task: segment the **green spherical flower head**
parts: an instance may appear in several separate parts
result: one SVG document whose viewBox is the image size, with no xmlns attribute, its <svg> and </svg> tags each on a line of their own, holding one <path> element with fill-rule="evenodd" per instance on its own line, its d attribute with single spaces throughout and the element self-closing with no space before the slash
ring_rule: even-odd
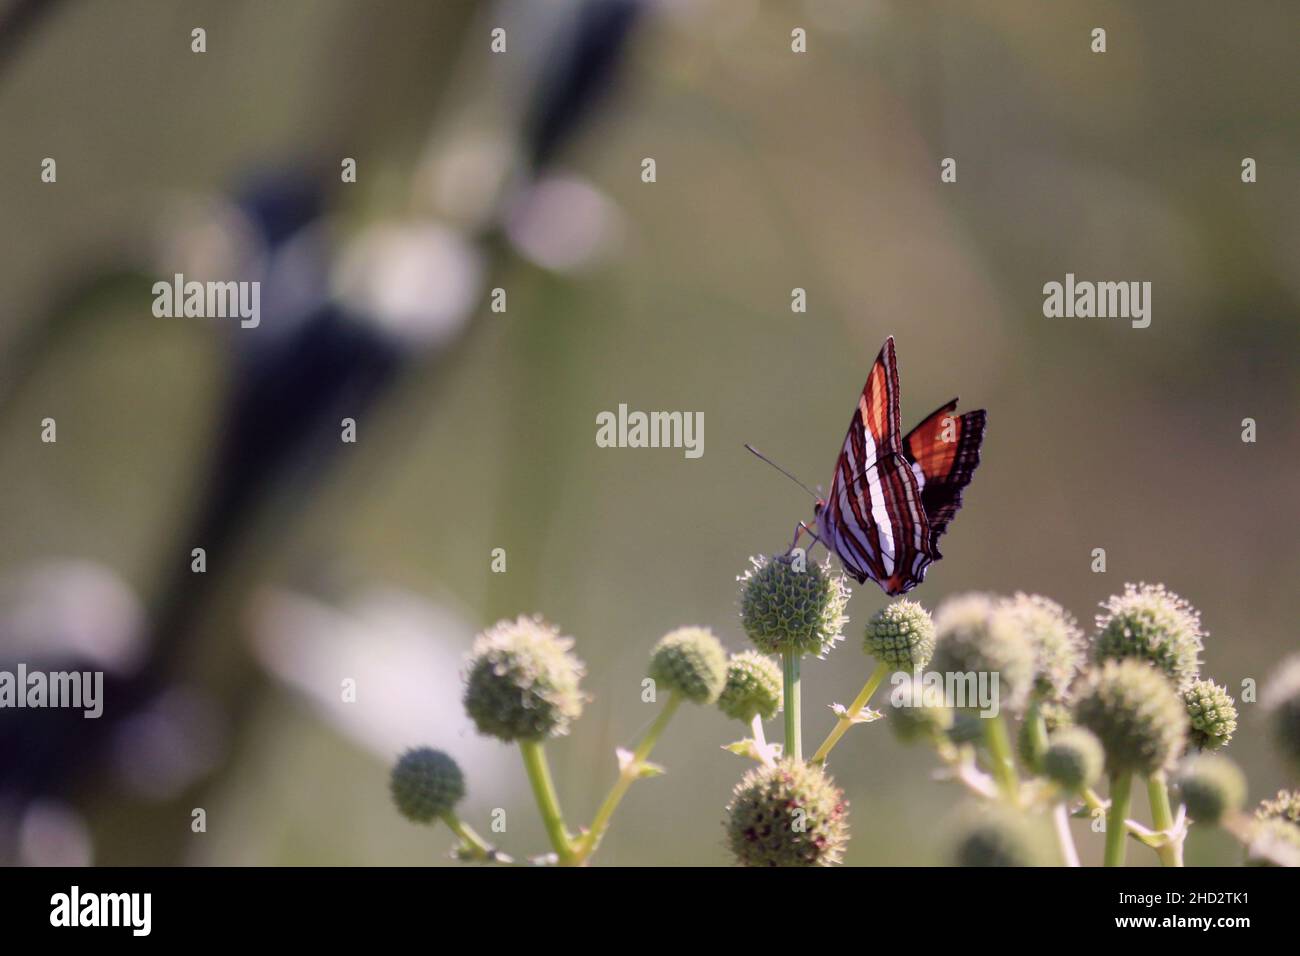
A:
<svg viewBox="0 0 1300 956">
<path fill-rule="evenodd" d="M 1041 827 L 1032 819 L 1011 812 L 1002 807 L 989 805 L 968 809 L 960 818 L 950 837 L 951 844 L 950 857 L 952 864 L 961 867 L 1025 867 L 1052 866 L 1055 861 Z"/>
<path fill-rule="evenodd" d="M 1284 661 L 1279 674 L 1262 690 L 1261 699 L 1269 711 L 1276 743 L 1294 768 L 1300 769 L 1300 656 L 1293 656 Z"/>
<path fill-rule="evenodd" d="M 821 767 L 784 760 L 777 765 L 760 767 L 749 771 L 736 787 L 727 809 L 726 829 L 730 848 L 738 863 L 745 866 L 829 866 L 840 862 L 848 839 L 847 805 L 842 793 Z"/>
<path fill-rule="evenodd" d="M 581 714 L 583 699 L 579 686 L 585 667 L 571 652 L 573 640 L 559 635 L 559 630 L 538 618 L 520 617 L 516 621 L 503 620 L 474 640 L 468 664 L 464 705 L 479 732 L 505 741 L 524 740 L 534 741 L 567 733 L 570 723 Z"/>
<path fill-rule="evenodd" d="M 1094 638 L 1092 653 L 1094 662 L 1100 664 L 1110 660 L 1137 659 L 1155 666 L 1182 692 L 1197 679 L 1204 634 L 1197 611 L 1181 598 L 1160 585 L 1126 584 L 1124 595 L 1114 595 L 1101 605 L 1105 612 L 1097 616 L 1097 632 Z"/>
<path fill-rule="evenodd" d="M 713 703 L 722 691 L 727 678 L 727 655 L 721 644 L 708 629 L 694 627 L 685 627 L 671 632 L 660 639 L 652 651 L 648 676 L 655 681 L 657 688 L 677 693 L 686 699 L 698 703 Z"/>
<path fill-rule="evenodd" d="M 1160 672 L 1137 660 L 1109 661 L 1087 674 L 1077 693 L 1075 716 L 1077 724 L 1093 732 L 1102 743 L 1108 771 L 1113 774 L 1136 773 L 1148 775 L 1169 766 L 1185 748 L 1187 722 L 1186 711 L 1181 699 Z"/>
<path fill-rule="evenodd" d="M 848 619 L 843 613 L 850 593 L 844 575 L 832 571 L 829 557 L 823 565 L 809 564 L 801 570 L 792 558 L 786 556 L 750 558 L 752 567 L 741 576 L 741 622 L 748 636 L 762 652 L 778 655 L 786 651 L 823 656 L 843 637 L 842 630 Z"/>
<path fill-rule="evenodd" d="M 909 674 L 898 683 L 890 694 L 891 709 L 888 713 L 888 725 L 901 742 L 933 741 L 948 733 L 953 726 L 954 718 L 952 710 L 944 705 L 941 692 L 936 688 L 926 688 L 923 681 L 917 681 Z"/>
<path fill-rule="evenodd" d="M 1034 689 L 1043 700 L 1060 701 L 1065 699 L 1070 685 L 1084 664 L 1085 641 L 1075 619 L 1058 604 L 1045 597 L 1018 593 L 1014 597 L 1001 603 L 994 612 L 993 629 L 1008 628 L 1018 631 L 1034 650 Z"/>
<path fill-rule="evenodd" d="M 1237 711 L 1234 700 L 1223 687 L 1210 680 L 1197 680 L 1182 694 L 1190 722 L 1189 743 L 1198 750 L 1215 750 L 1227 744 L 1231 739 L 1237 725 Z"/>
<path fill-rule="evenodd" d="M 1022 708 L 1033 682 L 1034 668 L 1034 650 L 1024 635 L 995 616 L 996 603 L 990 596 L 974 593 L 948 598 L 935 613 L 936 645 L 930 669 L 945 674 L 989 675 L 989 689 L 992 690 L 992 675 L 997 674 L 997 693 L 999 709 L 1016 713 Z M 977 707 L 976 701 L 970 700 L 967 706 Z"/>
<path fill-rule="evenodd" d="M 1072 727 L 1063 730 L 1052 737 L 1042 759 L 1044 775 L 1068 793 L 1077 793 L 1097 783 L 1104 769 L 1105 756 L 1101 743 L 1094 734 L 1084 728 Z"/>
<path fill-rule="evenodd" d="M 1188 813 L 1193 820 L 1209 825 L 1216 825 L 1227 815 L 1239 811 L 1244 803 L 1247 789 L 1246 780 L 1237 766 L 1227 758 L 1215 755 L 1200 755 L 1185 762 L 1179 769 L 1174 779 Z"/>
<path fill-rule="evenodd" d="M 727 665 L 725 685 L 717 702 L 719 709 L 729 717 L 749 724 L 756 715 L 763 720 L 769 720 L 783 708 L 783 671 L 771 658 L 750 649 L 733 655 Z"/>
<path fill-rule="evenodd" d="M 1245 866 L 1300 866 L 1300 827 L 1275 818 L 1257 822 L 1253 828 L 1250 841 L 1246 849 Z"/>
<path fill-rule="evenodd" d="M 866 626 L 864 640 L 864 651 L 878 661 L 897 670 L 922 671 L 930 662 L 935 646 L 935 628 L 930 615 L 919 603 L 909 600 L 900 600 L 884 607 L 873 616 Z"/>
<path fill-rule="evenodd" d="M 451 811 L 465 795 L 465 784 L 461 770 L 454 760 L 445 753 L 426 747 L 407 750 L 394 765 L 390 779 L 390 790 L 394 803 L 401 814 L 414 822 L 424 823 L 432 821 Z"/>
<path fill-rule="evenodd" d="M 1274 799 L 1261 801 L 1255 813 L 1256 818 L 1262 820 L 1277 819 L 1294 824 L 1300 827 L 1300 790 L 1286 791 L 1280 789 Z"/>
</svg>

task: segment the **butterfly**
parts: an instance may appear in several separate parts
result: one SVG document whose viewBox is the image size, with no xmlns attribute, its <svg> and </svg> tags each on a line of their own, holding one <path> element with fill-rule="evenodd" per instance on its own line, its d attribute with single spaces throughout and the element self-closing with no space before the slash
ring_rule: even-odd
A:
<svg viewBox="0 0 1300 956">
<path fill-rule="evenodd" d="M 891 597 L 908 592 L 923 580 L 928 566 L 942 557 L 937 544 L 962 504 L 962 494 L 979 463 L 986 422 L 984 409 L 956 415 L 957 398 L 940 407 L 905 436 L 901 434 L 898 377 L 893 336 L 887 338 L 870 372 L 847 432 L 826 499 L 818 498 L 813 511 L 821 542 L 837 554 L 846 572 L 862 584 L 870 577 Z M 811 531 L 801 522 L 796 541 L 801 531 Z"/>
</svg>

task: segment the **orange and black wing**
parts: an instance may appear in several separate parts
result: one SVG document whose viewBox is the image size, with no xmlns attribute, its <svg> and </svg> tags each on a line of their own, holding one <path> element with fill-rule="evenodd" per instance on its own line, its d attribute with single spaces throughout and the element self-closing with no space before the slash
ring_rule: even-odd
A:
<svg viewBox="0 0 1300 956">
<path fill-rule="evenodd" d="M 930 549 L 936 559 L 941 557 L 936 543 L 961 506 L 963 489 L 969 484 L 980 461 L 980 451 L 986 424 L 986 413 L 983 409 L 956 415 L 957 398 L 931 414 L 903 439 L 903 453 L 910 464 L 920 486 L 921 502 L 928 520 L 930 532 Z"/>
</svg>

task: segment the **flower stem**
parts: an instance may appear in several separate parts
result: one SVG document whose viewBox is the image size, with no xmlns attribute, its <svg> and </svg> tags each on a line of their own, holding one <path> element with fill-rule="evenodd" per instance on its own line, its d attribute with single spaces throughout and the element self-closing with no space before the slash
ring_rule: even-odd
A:
<svg viewBox="0 0 1300 956">
<path fill-rule="evenodd" d="M 543 820 L 546 831 L 561 865 L 572 865 L 577 862 L 571 840 L 565 826 L 542 743 L 538 740 L 521 740 L 519 744 L 530 783 Z"/>
<path fill-rule="evenodd" d="M 1163 771 L 1158 771 L 1147 778 L 1148 796 L 1155 828 L 1170 836 L 1170 843 L 1155 849 L 1162 865 L 1169 867 L 1183 867 L 1183 839 L 1173 839 L 1174 819 L 1169 799 L 1166 776 Z"/>
<path fill-rule="evenodd" d="M 1147 828 L 1131 819 L 1127 819 L 1125 823 L 1127 833 L 1137 841 L 1146 846 L 1151 846 L 1159 839 L 1159 834 L 1155 831 Z M 1095 813 L 1098 809 L 1105 810 L 1109 807 L 1108 802 L 1101 799 L 1092 788 L 1085 788 L 1081 794 L 1084 804 L 1089 811 Z"/>
<path fill-rule="evenodd" d="M 584 862 L 595 850 L 608 827 L 614 813 L 627 791 L 640 774 L 643 765 L 663 731 L 681 703 L 681 696 L 674 691 L 641 739 L 631 757 L 622 767 L 618 778 L 597 811 L 588 832 L 577 841 L 574 849 L 576 862 Z"/>
<path fill-rule="evenodd" d="M 937 753 L 949 769 L 946 775 L 960 783 L 973 793 L 985 799 L 997 799 L 998 791 L 992 779 L 976 766 L 973 748 L 968 745 L 954 745 L 946 735 L 938 734 L 934 741 Z"/>
<path fill-rule="evenodd" d="M 464 823 L 453 811 L 449 811 L 440 817 L 462 842 L 462 850 L 467 858 L 488 862 L 509 863 L 514 862 L 511 858 L 486 842 L 469 825 Z"/>
<path fill-rule="evenodd" d="M 1131 789 L 1132 777 L 1129 772 L 1113 773 L 1110 777 L 1110 805 L 1107 813 L 1104 860 L 1104 865 L 1108 867 L 1119 867 L 1124 865 L 1126 847 L 1127 817 L 1131 800 Z"/>
<path fill-rule="evenodd" d="M 769 765 L 773 764 L 772 751 L 767 743 L 761 715 L 755 714 L 751 721 L 751 737 L 763 763 Z"/>
<path fill-rule="evenodd" d="M 800 698 L 800 672 L 801 654 L 796 650 L 785 650 L 783 654 L 783 685 L 785 742 L 784 754 L 802 763 L 802 756 Z"/>
<path fill-rule="evenodd" d="M 983 718 L 985 741 L 990 753 L 991 772 L 1007 800 L 1014 805 L 1019 802 L 1019 784 L 1006 725 L 1001 715 Z"/>
<path fill-rule="evenodd" d="M 889 671 L 889 666 L 882 662 L 878 662 L 862 689 L 843 715 L 839 717 L 835 725 L 812 757 L 810 762 L 816 764 L 824 763 L 833 748 L 854 723 L 854 719 L 864 708 Z"/>
<path fill-rule="evenodd" d="M 1067 867 L 1080 867 L 1080 862 L 1070 828 L 1068 808 L 1066 802 L 1057 802 L 1052 813 L 1054 825 L 1064 862 Z"/>
<path fill-rule="evenodd" d="M 1031 702 L 1025 716 L 1025 726 L 1029 741 L 1029 755 L 1028 768 L 1035 773 L 1042 773 L 1042 758 L 1048 746 L 1048 736 L 1046 722 L 1041 712 L 1039 700 L 1035 697 Z"/>
</svg>

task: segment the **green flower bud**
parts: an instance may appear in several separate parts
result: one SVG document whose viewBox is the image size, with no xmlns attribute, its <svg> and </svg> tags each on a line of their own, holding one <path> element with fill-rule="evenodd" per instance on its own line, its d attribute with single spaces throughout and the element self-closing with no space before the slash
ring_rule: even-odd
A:
<svg viewBox="0 0 1300 956">
<path fill-rule="evenodd" d="M 1284 661 L 1278 674 L 1263 689 L 1261 699 L 1269 712 L 1276 742 L 1293 767 L 1300 769 L 1300 654 Z"/>
<path fill-rule="evenodd" d="M 935 629 L 930 614 L 917 602 L 904 599 L 885 606 L 874 615 L 865 628 L 864 651 L 878 661 L 896 670 L 921 671 L 930 663 L 935 643 Z"/>
<path fill-rule="evenodd" d="M 1275 799 L 1262 801 L 1254 814 L 1258 820 L 1274 819 L 1284 820 L 1300 827 L 1300 790 L 1287 791 L 1279 790 Z"/>
<path fill-rule="evenodd" d="M 1050 844 L 1037 818 L 1026 817 L 996 805 L 968 808 L 960 817 L 950 836 L 950 857 L 952 864 L 961 867 L 1033 867 L 1054 865 L 1056 861 L 1050 849 Z"/>
<path fill-rule="evenodd" d="M 956 744 L 979 743 L 985 739 L 985 733 L 983 719 L 979 717 L 977 713 L 969 710 L 951 710 L 952 722 L 948 734 L 950 740 Z"/>
<path fill-rule="evenodd" d="M 1014 597 L 1001 603 L 995 611 L 994 628 L 1010 628 L 1018 631 L 1034 650 L 1034 690 L 1043 700 L 1060 701 L 1065 699 L 1070 685 L 1083 666 L 1085 654 L 1085 639 L 1074 618 L 1058 604 L 1045 597 L 1018 593 Z"/>
<path fill-rule="evenodd" d="M 1033 731 L 1029 713 L 1027 713 L 1025 719 L 1021 721 L 1017 736 L 1017 754 L 1024 765 L 1032 774 L 1041 775 L 1043 771 L 1041 753 L 1036 753 L 1036 732 Z M 1048 700 L 1039 700 L 1036 705 L 1039 714 L 1049 735 L 1059 730 L 1073 725 L 1072 714 L 1066 705 Z"/>
<path fill-rule="evenodd" d="M 972 593 L 949 598 L 938 609 L 935 616 L 936 645 L 930 669 L 943 674 L 972 673 L 998 674 L 998 701 L 1000 709 L 1016 713 L 1022 708 L 1033 683 L 1034 671 L 1034 651 L 1026 637 L 1004 619 L 995 618 L 996 603 L 987 595 Z"/>
<path fill-rule="evenodd" d="M 893 706 L 888 715 L 888 724 L 901 742 L 934 741 L 940 738 L 952 728 L 954 719 L 952 710 L 945 705 L 937 689 L 925 687 L 923 681 L 918 681 L 911 675 L 903 676 L 890 694 L 890 701 Z"/>
<path fill-rule="evenodd" d="M 1196 681 L 1184 692 L 1183 696 L 1190 722 L 1189 743 L 1198 750 L 1215 750 L 1227 744 L 1236 730 L 1237 722 L 1237 711 L 1234 700 L 1227 692 L 1226 687 L 1218 685 L 1209 679 Z"/>
<path fill-rule="evenodd" d="M 841 792 L 822 768 L 786 759 L 773 766 L 763 766 L 749 771 L 736 787 L 727 809 L 728 817 L 726 824 L 729 846 L 737 861 L 743 866 L 829 866 L 840 862 L 848 840 L 847 804 Z"/>
<path fill-rule="evenodd" d="M 1201 755 L 1189 759 L 1182 764 L 1173 781 L 1180 793 L 1188 814 L 1193 820 L 1209 825 L 1218 824 L 1225 816 L 1239 811 L 1244 803 L 1247 789 L 1246 780 L 1238 767 L 1225 757 L 1214 755 Z"/>
<path fill-rule="evenodd" d="M 1068 793 L 1077 793 L 1095 784 L 1102 774 L 1105 756 L 1101 743 L 1093 733 L 1081 727 L 1071 727 L 1062 730 L 1051 738 L 1042 759 L 1044 775 Z"/>
<path fill-rule="evenodd" d="M 1252 830 L 1250 840 L 1246 848 L 1245 866 L 1284 866 L 1293 867 L 1300 866 L 1300 827 L 1278 819 L 1268 819 L 1256 823 Z"/>
<path fill-rule="evenodd" d="M 407 750 L 398 760 L 392 770 L 390 780 L 390 793 L 399 812 L 413 822 L 428 823 L 451 811 L 465 795 L 465 785 L 462 772 L 454 760 L 444 752 L 425 747 Z"/>
<path fill-rule="evenodd" d="M 1137 660 L 1109 661 L 1087 674 L 1077 693 L 1075 722 L 1096 734 L 1105 750 L 1107 770 L 1113 774 L 1132 772 L 1147 775 L 1168 767 L 1185 748 L 1187 722 L 1186 711 L 1180 698 L 1160 672 Z"/>
<path fill-rule="evenodd" d="M 567 733 L 570 723 L 581 715 L 583 700 L 579 685 L 585 667 L 571 652 L 573 639 L 560 636 L 559 630 L 541 619 L 521 617 L 514 621 L 502 620 L 474 640 L 466 672 L 465 709 L 480 732 L 506 741 L 535 740 Z"/>
<path fill-rule="evenodd" d="M 737 579 L 742 582 L 740 618 L 746 633 L 757 647 L 765 653 L 780 654 L 788 650 L 823 657 L 843 636 L 843 628 L 848 619 L 844 612 L 850 593 L 845 577 L 832 569 L 829 558 L 823 565 L 811 564 L 798 571 L 792 558 L 784 556 L 768 557 L 762 556 L 750 558 L 752 567 Z"/>
<path fill-rule="evenodd" d="M 768 721 L 783 708 L 783 677 L 781 668 L 769 657 L 751 649 L 733 655 L 727 665 L 725 685 L 717 702 L 719 709 L 727 716 L 748 724 L 756 716 Z"/>
<path fill-rule="evenodd" d="M 1204 634 L 1198 612 L 1179 596 L 1165 589 L 1163 585 L 1126 584 L 1124 595 L 1114 595 L 1101 605 L 1105 612 L 1097 616 L 1097 629 L 1092 650 L 1094 662 L 1100 664 L 1106 661 L 1134 658 L 1154 665 L 1182 692 L 1197 679 Z"/>
<path fill-rule="evenodd" d="M 719 697 L 727 678 L 727 657 L 724 648 L 708 629 L 694 627 L 685 627 L 673 631 L 661 638 L 652 651 L 648 676 L 655 681 L 657 688 L 681 694 L 685 699 L 698 703 L 712 703 Z"/>
</svg>

